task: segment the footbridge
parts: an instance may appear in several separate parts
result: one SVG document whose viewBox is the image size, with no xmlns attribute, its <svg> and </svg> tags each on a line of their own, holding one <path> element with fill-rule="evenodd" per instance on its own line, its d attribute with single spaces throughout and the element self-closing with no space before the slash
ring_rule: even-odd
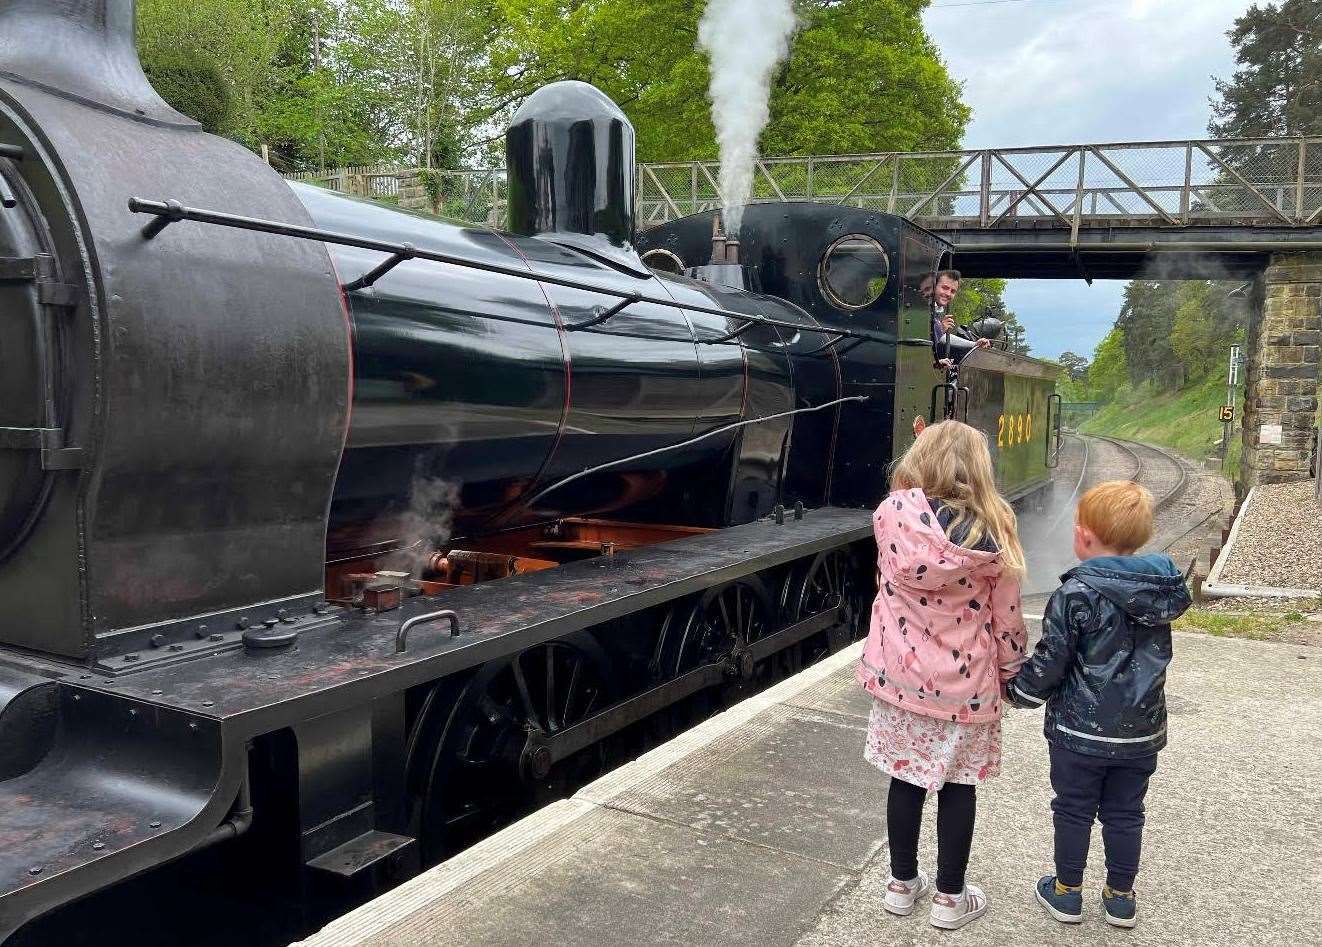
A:
<svg viewBox="0 0 1322 947">
<path fill-rule="evenodd" d="M 808 200 L 868 208 L 902 215 L 949 239 L 956 247 L 956 265 L 969 275 L 1006 277 L 1127 278 L 1155 271 L 1166 277 L 1251 277 L 1265 270 L 1273 251 L 1322 249 L 1322 138 L 1278 138 L 1251 140 L 1183 140 L 934 152 L 765 158 L 755 166 L 754 201 Z M 717 162 L 641 164 L 638 183 L 639 218 L 647 226 L 721 205 Z"/>
</svg>

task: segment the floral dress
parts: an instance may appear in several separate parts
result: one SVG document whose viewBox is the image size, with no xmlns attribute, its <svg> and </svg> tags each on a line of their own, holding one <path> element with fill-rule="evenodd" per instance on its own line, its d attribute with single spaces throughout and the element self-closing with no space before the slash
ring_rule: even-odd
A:
<svg viewBox="0 0 1322 947">
<path fill-rule="evenodd" d="M 883 701 L 874 699 L 869 719 L 864 755 L 866 760 L 891 777 L 934 791 L 946 783 L 978 784 L 1000 773 L 1002 740 L 1000 720 L 974 724 L 940 719 L 912 712 Z"/>
</svg>

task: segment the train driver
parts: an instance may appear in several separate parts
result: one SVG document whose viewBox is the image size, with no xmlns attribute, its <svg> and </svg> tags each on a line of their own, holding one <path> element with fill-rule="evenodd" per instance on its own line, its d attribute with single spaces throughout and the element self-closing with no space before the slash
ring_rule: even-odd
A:
<svg viewBox="0 0 1322 947">
<path fill-rule="evenodd" d="M 947 368 L 964 357 L 971 349 L 990 347 L 990 340 L 978 337 L 955 321 L 948 311 L 960 288 L 962 277 L 957 270 L 944 270 L 935 274 L 935 281 L 928 283 L 929 277 L 925 277 L 919 288 L 925 299 L 929 297 L 933 305 L 932 340 L 935 352 L 939 347 L 945 347 L 947 333 L 949 337 L 950 357 L 937 360 L 938 367 Z"/>
</svg>

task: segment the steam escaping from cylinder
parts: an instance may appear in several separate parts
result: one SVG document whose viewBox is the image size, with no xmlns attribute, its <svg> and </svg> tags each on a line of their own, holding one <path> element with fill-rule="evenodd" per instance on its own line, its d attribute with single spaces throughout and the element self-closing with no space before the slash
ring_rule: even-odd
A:
<svg viewBox="0 0 1322 947">
<path fill-rule="evenodd" d="M 744 208 L 750 198 L 760 135 L 769 120 L 770 83 L 776 70 L 788 55 L 790 39 L 796 24 L 792 0 L 709 0 L 698 29 L 698 43 L 710 58 L 709 96 L 719 149 L 720 163 L 719 179 L 726 232 L 735 239 L 740 233 Z"/>
<path fill-rule="evenodd" d="M 403 559 L 402 568 L 417 578 L 430 555 L 450 538 L 453 525 L 453 511 L 458 506 L 460 495 L 459 484 L 439 477 L 429 476 L 417 468 L 411 485 L 409 506 L 400 519 L 398 526 L 400 537 L 399 551 Z"/>
</svg>

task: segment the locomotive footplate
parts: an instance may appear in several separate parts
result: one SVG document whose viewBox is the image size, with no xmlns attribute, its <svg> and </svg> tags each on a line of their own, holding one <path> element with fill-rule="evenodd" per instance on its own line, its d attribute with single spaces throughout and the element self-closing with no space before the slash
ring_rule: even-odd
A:
<svg viewBox="0 0 1322 947">
<path fill-rule="evenodd" d="M 102 710 L 62 714 L 51 753 L 29 773 L 0 784 L 0 789 L 23 794 L 0 809 L 0 934 L 35 915 L 214 840 L 233 822 L 246 786 L 249 744 L 277 731 L 293 732 L 298 743 L 301 790 L 302 826 L 304 862 L 321 866 L 327 852 L 361 849 L 364 839 L 390 837 L 393 845 L 407 845 L 407 827 L 396 807 L 370 802 L 382 759 L 404 751 L 404 694 L 411 689 L 605 623 L 862 541 L 871 536 L 870 512 L 826 507 L 780 523 L 770 519 L 413 599 L 387 614 L 351 612 L 303 632 L 289 647 L 228 649 L 118 678 L 76 670 L 63 677 L 45 667 L 66 706 Z M 687 670 L 668 682 L 669 694 L 649 689 L 605 708 L 580 727 L 567 727 L 547 740 L 531 734 L 522 759 L 534 773 L 675 698 L 677 693 L 749 676 L 755 662 L 834 625 L 843 613 L 838 601 L 773 631 L 723 660 Z M 98 808 L 85 801 L 90 751 L 79 747 L 100 746 L 99 760 L 125 753 L 104 731 L 121 720 L 135 732 L 134 757 L 123 764 L 153 776 L 139 780 L 136 791 Z M 404 651 L 398 648 L 400 627 L 411 624 Z"/>
</svg>

